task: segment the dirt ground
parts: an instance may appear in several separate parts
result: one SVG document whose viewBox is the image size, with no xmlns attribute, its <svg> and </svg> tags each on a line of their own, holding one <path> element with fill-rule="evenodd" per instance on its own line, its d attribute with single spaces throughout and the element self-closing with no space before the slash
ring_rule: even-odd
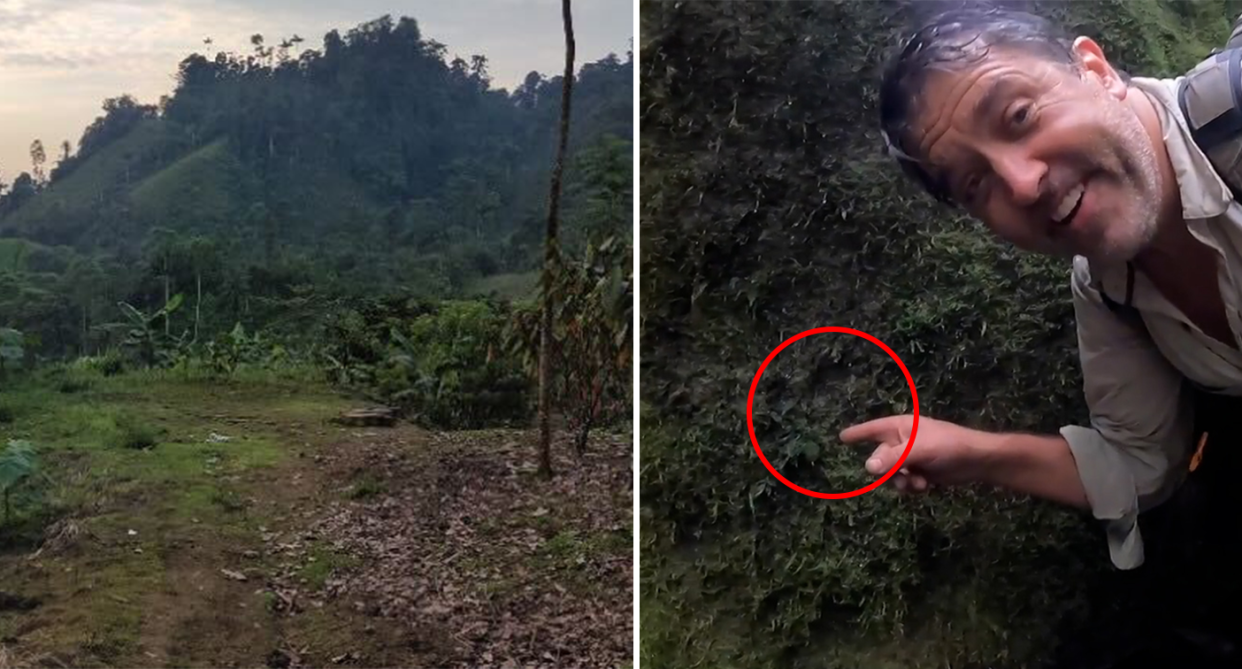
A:
<svg viewBox="0 0 1242 669">
<path fill-rule="evenodd" d="M 0 557 L 0 667 L 202 666 L 295 668 L 316 666 L 487 667 L 632 667 L 632 480 L 629 436 L 597 437 L 582 460 L 572 455 L 567 438 L 556 445 L 558 477 L 546 482 L 535 475 L 534 432 L 505 430 L 438 434 L 411 425 L 360 428 L 337 426 L 326 419 L 354 404 L 328 394 L 287 386 L 242 385 L 219 391 L 171 385 L 111 392 L 107 388 L 60 399 L 69 414 L 7 425 L 16 436 L 41 440 L 65 511 L 32 542 L 10 542 Z M 129 451 L 81 442 L 108 405 L 158 425 L 165 438 L 149 449 Z M 86 412 L 81 433 L 62 428 L 76 412 Z"/>
</svg>

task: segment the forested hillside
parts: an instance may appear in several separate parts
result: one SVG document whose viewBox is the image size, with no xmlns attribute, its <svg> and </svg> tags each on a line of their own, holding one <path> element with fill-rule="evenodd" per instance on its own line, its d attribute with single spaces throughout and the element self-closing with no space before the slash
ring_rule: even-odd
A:
<svg viewBox="0 0 1242 669">
<path fill-rule="evenodd" d="M 505 298 L 526 296 L 534 287 L 559 110 L 561 77 L 532 72 L 515 91 L 493 88 L 485 57 L 448 58 L 449 48 L 422 34 L 415 19 L 385 17 L 324 37 L 320 48 L 305 49 L 298 35 L 278 41 L 255 34 L 251 53 L 190 54 L 178 65 L 176 88 L 154 105 L 118 93 L 72 147 L 60 147 L 54 167 L 46 166 L 51 147 L 32 146 L 32 168 L 5 185 L 0 202 L 0 323 L 26 332 L 36 353 L 51 356 L 97 352 L 116 342 L 108 324 L 118 320 L 121 300 L 152 312 L 178 293 L 194 311 L 192 327 L 200 338 L 242 324 L 305 333 L 305 311 L 341 299 L 395 295 L 437 299 L 495 292 Z M 580 256 L 590 234 L 630 236 L 628 209 L 632 112 L 632 63 L 628 55 L 582 64 L 576 85 L 565 198 L 565 249 Z"/>
<path fill-rule="evenodd" d="M 875 101 L 881 64 L 912 17 L 912 6 L 929 12 L 937 3 L 859 0 L 842 2 L 645 2 L 641 5 L 642 343 L 642 666 L 944 668 L 1038 667 L 1057 651 L 1062 624 L 1082 623 L 1088 593 L 1110 561 L 1099 525 L 1062 507 L 983 489 L 942 491 L 916 498 L 900 498 L 887 486 L 853 499 L 827 500 L 803 496 L 776 481 L 757 458 L 747 436 L 746 398 L 758 365 L 781 341 L 813 327 L 844 326 L 870 333 L 894 349 L 912 373 L 922 414 L 985 428 L 1045 432 L 1086 420 L 1077 362 L 1068 264 L 1016 252 L 973 222 L 948 214 L 907 182 L 884 153 Z M 851 423 L 911 409 L 911 395 L 898 367 L 880 349 L 858 338 L 827 334 L 799 341 L 773 360 L 756 391 L 754 422 L 765 456 L 789 479 L 820 492 L 847 492 L 872 483 L 862 464 L 870 450 L 844 447 L 836 434 Z M 1188 69 L 1225 40 L 1242 4 L 1236 1 L 1084 0 L 1019 3 L 1099 42 L 1114 65 L 1135 75 L 1172 76 Z"/>
</svg>

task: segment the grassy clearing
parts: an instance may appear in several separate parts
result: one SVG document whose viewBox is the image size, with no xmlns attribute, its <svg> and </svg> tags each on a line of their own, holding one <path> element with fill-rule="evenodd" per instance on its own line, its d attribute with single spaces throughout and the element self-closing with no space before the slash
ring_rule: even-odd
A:
<svg viewBox="0 0 1242 669">
<path fill-rule="evenodd" d="M 0 443 L 21 438 L 34 443 L 49 483 L 38 499 L 20 508 L 14 523 L 1 529 L 0 590 L 40 601 L 32 611 L 0 611 L 0 639 L 15 640 L 9 650 L 13 657 L 51 657 L 76 666 L 128 666 L 152 664 L 154 658 L 184 661 L 201 655 L 216 661 L 238 631 L 221 625 L 205 626 L 197 636 L 220 634 L 221 638 L 199 639 L 180 628 L 221 614 L 211 607 L 244 605 L 232 615 L 256 635 L 254 643 L 274 643 L 274 622 L 252 584 L 234 582 L 219 575 L 223 567 L 258 575 L 267 567 L 261 561 L 235 566 L 235 556 L 262 548 L 261 527 L 273 521 L 252 504 L 257 492 L 249 476 L 278 468 L 336 433 L 322 419 L 343 409 L 349 402 L 303 380 L 258 373 L 223 383 L 203 383 L 175 373 L 143 373 L 106 376 L 86 370 L 61 368 L 22 379 L 0 393 L 7 420 L 0 422 Z M 26 560 L 42 538 L 61 528 L 72 528 L 69 545 Z M 319 580 L 342 562 L 325 552 L 308 576 Z"/>
</svg>

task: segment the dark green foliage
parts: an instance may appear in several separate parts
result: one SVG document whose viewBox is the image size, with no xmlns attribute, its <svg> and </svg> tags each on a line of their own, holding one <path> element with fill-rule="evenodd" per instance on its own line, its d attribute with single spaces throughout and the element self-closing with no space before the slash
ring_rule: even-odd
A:
<svg viewBox="0 0 1242 669">
<path fill-rule="evenodd" d="M 384 362 L 393 340 L 391 332 L 417 317 L 434 312 L 435 305 L 428 301 L 389 298 L 368 300 L 334 315 L 326 325 L 323 354 L 330 379 L 335 383 L 347 386 L 366 387 L 374 383 L 376 368 Z"/>
<path fill-rule="evenodd" d="M 510 355 L 500 346 L 510 310 L 506 305 L 477 301 L 450 301 L 439 303 L 392 301 L 345 312 L 330 326 L 325 354 L 333 380 L 358 387 L 401 409 L 419 423 L 442 428 L 472 428 L 505 425 L 524 425 L 529 420 L 531 383 L 516 357 Z"/>
<path fill-rule="evenodd" d="M 880 64 L 909 14 L 908 2 L 643 3 L 642 142 L 642 515 L 643 662 L 655 667 L 895 666 L 908 667 L 1033 667 L 1055 647 L 1055 625 L 1082 614 L 1084 586 L 1109 563 L 1103 535 L 1082 513 L 987 490 L 963 490 L 907 501 L 885 489 L 847 500 L 820 500 L 797 494 L 772 477 L 755 456 L 746 433 L 745 402 L 753 375 L 770 350 L 799 331 L 826 325 L 854 327 L 878 337 L 900 355 L 917 385 L 920 413 L 984 428 L 1047 433 L 1084 419 L 1066 263 L 1020 254 L 994 241 L 980 226 L 937 209 L 885 158 L 874 105 Z M 766 456 L 785 477 L 825 493 L 855 490 L 873 481 L 862 469 L 866 451 L 844 448 L 834 435 L 848 424 L 911 408 L 911 396 L 898 367 L 875 345 L 843 335 L 818 335 L 791 346 L 769 366 L 757 391 L 754 425 Z M 1074 31 L 1092 36 L 1133 75 L 1171 76 L 1187 69 L 1225 39 L 1239 2 L 1084 2 L 1032 4 Z"/>
</svg>

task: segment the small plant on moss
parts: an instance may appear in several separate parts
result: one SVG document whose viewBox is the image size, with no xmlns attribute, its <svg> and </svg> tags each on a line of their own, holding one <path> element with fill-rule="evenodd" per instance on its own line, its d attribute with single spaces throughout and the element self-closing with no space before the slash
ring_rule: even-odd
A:
<svg viewBox="0 0 1242 669">
<path fill-rule="evenodd" d="M 233 513 L 242 511 L 247 507 L 245 502 L 235 491 L 218 489 L 211 493 L 210 500 L 226 512 Z"/>
<path fill-rule="evenodd" d="M 358 559 L 345 553 L 339 552 L 328 545 L 322 544 L 316 544 L 312 548 L 306 562 L 299 571 L 299 575 L 313 590 L 321 590 L 326 584 L 328 578 L 338 571 L 345 571 L 355 568 L 359 565 Z"/>
<path fill-rule="evenodd" d="M 262 598 L 264 609 L 269 612 L 278 612 L 280 609 L 280 601 L 272 591 L 264 591 L 261 596 Z"/>
</svg>

